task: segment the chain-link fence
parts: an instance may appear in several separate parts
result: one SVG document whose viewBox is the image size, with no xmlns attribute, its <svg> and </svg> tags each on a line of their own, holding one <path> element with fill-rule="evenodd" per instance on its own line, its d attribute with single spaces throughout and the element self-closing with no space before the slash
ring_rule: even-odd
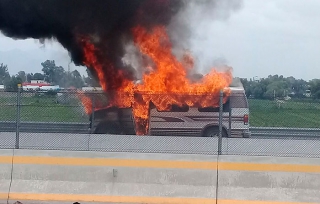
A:
<svg viewBox="0 0 320 204">
<path fill-rule="evenodd" d="M 108 95 L 102 92 L 89 92 L 69 91 L 57 92 L 53 91 L 39 92 L 0 92 L 0 148 L 55 149 L 66 150 L 129 152 L 150 152 L 193 154 L 254 155 L 277 156 L 293 156 L 320 157 L 320 131 L 319 127 L 320 105 L 317 101 L 307 99 L 298 101 L 292 100 L 267 100 L 247 99 L 243 90 L 239 89 L 231 89 L 230 94 L 223 93 L 212 95 L 185 95 L 181 94 L 167 95 L 144 93 L 135 94 L 125 93 L 113 93 Z"/>
<path fill-rule="evenodd" d="M 287 100 L 269 100 L 249 99 L 251 117 L 251 125 L 257 127 L 276 127 L 299 128 L 320 128 L 320 101 L 316 100 L 308 99 L 293 100 L 295 99 Z"/>
</svg>

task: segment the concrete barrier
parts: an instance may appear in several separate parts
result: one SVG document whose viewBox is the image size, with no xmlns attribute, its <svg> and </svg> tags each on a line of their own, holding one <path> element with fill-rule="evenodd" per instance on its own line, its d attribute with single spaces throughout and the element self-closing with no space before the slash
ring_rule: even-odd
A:
<svg viewBox="0 0 320 204">
<path fill-rule="evenodd" d="M 137 153 L 113 153 L 79 152 L 55 151 L 15 150 L 14 163 L 10 196 L 10 201 L 23 200 L 41 201 L 86 202 L 96 202 L 115 203 L 119 202 L 126 203 L 173 203 L 177 204 L 200 203 L 213 203 L 216 198 L 216 168 L 217 160 L 216 156 L 196 155 L 145 154 Z"/>
<path fill-rule="evenodd" d="M 259 156 L 255 157 L 237 156 L 220 156 L 218 166 L 218 192 L 217 196 L 218 200 L 218 204 L 295 204 L 301 204 L 320 203 L 320 159 L 302 158 L 290 158 L 268 157 L 263 157 Z"/>
<path fill-rule="evenodd" d="M 0 202 L 5 201 L 8 199 L 10 186 L 11 177 L 12 163 L 13 154 L 13 150 L 1 150 L 0 165 Z"/>
<path fill-rule="evenodd" d="M 298 158 L 223 156 L 193 155 L 165 154 L 130 153 L 73 152 L 63 151 L 31 150 L 16 150 L 12 161 L 12 151 L 0 150 L 0 157 L 0 200 L 6 200 L 10 186 L 11 170 L 11 164 L 13 160 L 12 181 L 9 196 L 10 203 L 20 200 L 26 204 L 32 202 L 56 202 L 71 203 L 77 201 L 82 203 L 87 202 L 157 204 L 211 204 L 215 203 L 222 204 L 320 204 L 320 159 Z"/>
</svg>

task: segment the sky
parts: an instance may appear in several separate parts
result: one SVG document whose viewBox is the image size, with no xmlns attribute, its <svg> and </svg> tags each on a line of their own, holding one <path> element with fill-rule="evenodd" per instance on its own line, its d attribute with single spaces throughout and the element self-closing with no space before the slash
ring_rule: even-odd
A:
<svg viewBox="0 0 320 204">
<path fill-rule="evenodd" d="M 275 74 L 282 75 L 286 77 L 292 76 L 299 79 L 310 80 L 314 78 L 320 78 L 320 33 L 320 1 L 318 0 L 243 0 L 241 8 L 233 12 L 227 20 L 213 20 L 208 23 L 201 24 L 196 28 L 202 31 L 198 36 L 203 46 L 197 47 L 206 58 L 211 58 L 215 60 L 221 59 L 233 68 L 233 76 L 238 77 L 251 78 L 255 77 L 260 78 Z M 0 34 L 0 63 L 7 64 L 11 75 L 15 74 L 22 69 L 28 73 L 41 72 L 41 62 L 48 59 L 55 60 L 57 65 L 62 66 L 67 69 L 70 64 L 70 71 L 77 69 L 81 74 L 85 74 L 85 67 L 76 67 L 70 60 L 68 53 L 63 47 L 56 42 L 51 41 L 44 44 L 44 45 L 33 39 L 21 40 L 14 40 L 6 37 Z"/>
</svg>

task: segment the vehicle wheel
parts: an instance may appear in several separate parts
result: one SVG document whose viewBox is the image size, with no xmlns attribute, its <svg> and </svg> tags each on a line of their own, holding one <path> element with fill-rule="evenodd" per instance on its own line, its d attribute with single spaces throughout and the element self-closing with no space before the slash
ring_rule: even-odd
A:
<svg viewBox="0 0 320 204">
<path fill-rule="evenodd" d="M 121 131 L 118 125 L 114 123 L 102 123 L 98 125 L 94 132 L 96 134 L 121 134 Z"/>
<path fill-rule="evenodd" d="M 219 137 L 219 127 L 210 127 L 208 128 L 204 131 L 202 136 L 205 137 Z M 226 133 L 224 129 L 222 129 L 222 137 L 227 137 Z"/>
</svg>

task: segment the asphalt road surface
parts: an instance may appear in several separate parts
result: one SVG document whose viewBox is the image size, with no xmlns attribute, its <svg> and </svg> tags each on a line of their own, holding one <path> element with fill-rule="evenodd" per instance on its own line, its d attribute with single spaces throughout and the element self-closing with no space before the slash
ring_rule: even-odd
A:
<svg viewBox="0 0 320 204">
<path fill-rule="evenodd" d="M 66 150 L 73 151 L 95 151 L 118 152 L 131 152 L 154 153 L 167 153 L 190 154 L 209 154 L 213 155 L 218 153 L 218 138 L 186 137 L 141 136 L 113 135 L 101 135 L 79 134 L 53 133 L 20 133 L 19 138 L 19 148 L 24 149 Z M 223 138 L 222 143 L 222 154 L 227 155 L 250 155 L 273 156 L 287 156 L 310 157 L 320 157 L 320 139 L 296 138 Z M 15 148 L 15 142 L 16 134 L 12 132 L 0 132 L 0 148 Z"/>
</svg>

